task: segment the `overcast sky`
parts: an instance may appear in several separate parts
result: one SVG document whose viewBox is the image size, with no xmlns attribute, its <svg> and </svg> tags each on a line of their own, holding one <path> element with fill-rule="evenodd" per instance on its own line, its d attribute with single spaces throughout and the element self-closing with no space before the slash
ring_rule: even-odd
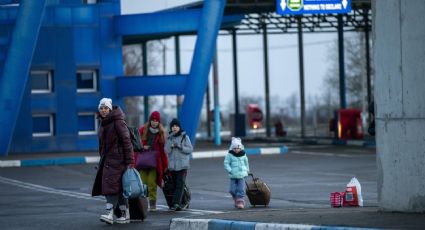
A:
<svg viewBox="0 0 425 230">
<path fill-rule="evenodd" d="M 269 47 L 269 76 L 270 96 L 278 96 L 283 101 L 292 94 L 296 94 L 299 98 L 299 74 L 297 34 L 282 34 L 280 35 L 269 35 L 268 41 Z M 262 35 L 244 36 L 237 37 L 238 49 L 238 70 L 239 96 L 246 95 L 260 96 L 264 97 L 265 93 L 264 82 L 263 47 Z M 328 66 L 331 62 L 327 60 L 328 56 L 327 49 L 331 47 L 337 37 L 337 33 L 331 34 L 315 33 L 313 34 L 304 34 L 304 56 L 305 90 L 306 104 L 310 103 L 309 96 L 319 95 L 322 91 L 322 82 Z M 231 36 L 219 36 L 218 41 L 219 97 L 222 108 L 227 105 L 229 101 L 233 101 L 233 86 L 232 45 Z M 129 14 L 149 12 L 197 1 L 181 0 L 121 0 L 121 9 L 123 14 Z M 189 71 L 195 39 L 194 37 L 183 37 L 181 40 L 181 70 L 183 74 Z M 167 52 L 167 59 L 174 59 L 173 47 L 174 42 L 170 39 L 169 44 L 170 52 Z M 167 67 L 167 71 L 171 74 L 175 71 L 174 62 Z M 285 106 L 283 105 L 272 105 L 275 106 Z"/>
</svg>

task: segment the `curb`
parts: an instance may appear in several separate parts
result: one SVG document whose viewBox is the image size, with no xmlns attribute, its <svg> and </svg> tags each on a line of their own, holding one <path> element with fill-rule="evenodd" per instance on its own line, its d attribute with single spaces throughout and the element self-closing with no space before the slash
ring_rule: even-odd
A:
<svg viewBox="0 0 425 230">
<path fill-rule="evenodd" d="M 44 166 L 65 165 L 81 164 L 98 163 L 100 159 L 100 157 L 66 157 L 62 158 L 54 158 L 38 159 L 16 160 L 0 160 L 0 168 L 11 167 L 27 167 Z"/>
<path fill-rule="evenodd" d="M 308 144 L 327 145 L 334 145 L 351 146 L 370 147 L 376 147 L 376 142 L 373 140 L 347 140 L 327 139 L 307 139 L 303 140 L 297 139 L 288 139 L 288 141 L 294 142 L 298 142 Z"/>
<path fill-rule="evenodd" d="M 280 147 L 262 148 L 253 148 L 245 149 L 245 153 L 248 155 L 259 155 L 280 154 L 284 154 L 288 152 L 288 147 L 284 146 Z M 219 157 L 223 157 L 227 154 L 228 150 L 216 150 L 214 151 L 201 151 L 195 152 L 192 154 L 192 158 L 194 159 L 209 158 Z"/>
<path fill-rule="evenodd" d="M 255 222 L 237 221 L 230 220 L 212 219 L 195 219 L 173 218 L 170 224 L 170 230 L 206 230 L 225 229 L 232 230 L 230 229 L 239 230 L 288 230 L 292 229 L 303 230 L 371 230 L 375 228 L 360 228 L 356 227 L 334 226 L 307 225 L 303 224 L 288 224 L 266 223 Z"/>
<path fill-rule="evenodd" d="M 91 164 L 98 163 L 101 158 L 97 156 L 93 157 L 94 156 L 88 157 L 80 156 L 78 157 L 49 158 L 43 159 L 38 159 L 16 160 L 0 160 L 0 168 L 11 167 L 24 167 L 47 166 L 69 165 L 80 164 Z M 288 148 L 285 146 L 274 148 L 259 148 L 245 149 L 246 155 L 260 155 L 279 154 L 283 154 L 288 152 Z M 227 150 L 217 150 L 213 151 L 201 151 L 192 153 L 192 158 L 195 159 L 208 158 L 219 157 L 223 157 L 227 154 Z"/>
</svg>

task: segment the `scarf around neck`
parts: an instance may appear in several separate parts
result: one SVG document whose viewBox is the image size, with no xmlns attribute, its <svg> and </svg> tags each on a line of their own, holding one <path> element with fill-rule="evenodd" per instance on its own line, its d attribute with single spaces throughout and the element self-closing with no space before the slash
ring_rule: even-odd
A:
<svg viewBox="0 0 425 230">
<path fill-rule="evenodd" d="M 159 128 L 155 128 L 149 127 L 149 131 L 153 134 L 157 134 L 159 132 Z"/>
</svg>

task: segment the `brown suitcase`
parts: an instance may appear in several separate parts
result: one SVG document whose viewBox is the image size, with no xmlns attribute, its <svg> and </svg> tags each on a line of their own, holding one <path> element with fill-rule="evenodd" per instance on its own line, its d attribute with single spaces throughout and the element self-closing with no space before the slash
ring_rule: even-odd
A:
<svg viewBox="0 0 425 230">
<path fill-rule="evenodd" d="M 132 222 L 137 221 L 144 221 L 144 219 L 146 219 L 148 212 L 148 198 L 146 197 L 139 197 L 137 198 L 129 199 L 128 201 L 129 203 L 130 219 Z"/>
<path fill-rule="evenodd" d="M 252 173 L 247 174 L 252 177 L 252 181 L 249 182 L 245 181 L 246 185 L 246 193 L 248 197 L 250 204 L 255 207 L 257 205 L 261 205 L 268 206 L 269 202 L 270 202 L 271 192 L 270 188 L 267 185 L 267 184 L 258 178 L 255 178 Z"/>
<path fill-rule="evenodd" d="M 148 198 L 146 197 L 140 196 L 140 197 L 128 199 L 130 216 L 130 221 L 133 222 L 138 222 L 143 221 L 146 219 L 148 212 Z M 114 209 L 114 213 L 117 218 L 121 217 L 121 212 L 118 206 Z"/>
</svg>

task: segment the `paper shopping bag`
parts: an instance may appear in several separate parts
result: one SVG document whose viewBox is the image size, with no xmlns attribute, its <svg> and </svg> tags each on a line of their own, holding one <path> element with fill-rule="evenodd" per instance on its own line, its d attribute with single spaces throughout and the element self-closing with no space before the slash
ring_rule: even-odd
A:
<svg viewBox="0 0 425 230">
<path fill-rule="evenodd" d="M 345 194 L 343 201 L 343 206 L 346 207 L 354 207 L 363 206 L 363 201 L 361 191 L 361 186 L 358 180 L 355 177 L 351 179 L 351 180 L 347 185 L 346 187 Z"/>
</svg>

